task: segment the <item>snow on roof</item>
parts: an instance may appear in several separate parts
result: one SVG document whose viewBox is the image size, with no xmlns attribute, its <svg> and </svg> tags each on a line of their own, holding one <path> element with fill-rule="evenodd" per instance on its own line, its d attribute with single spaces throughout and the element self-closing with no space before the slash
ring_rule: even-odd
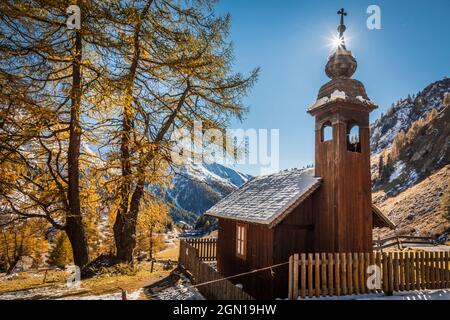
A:
<svg viewBox="0 0 450 320">
<path fill-rule="evenodd" d="M 245 184 L 240 188 L 223 199 L 206 212 L 206 215 L 222 218 L 237 220 L 268 225 L 272 227 L 279 222 L 289 213 L 319 187 L 321 180 L 319 177 L 314 177 L 314 169 L 295 169 L 270 175 L 256 177 Z"/>
</svg>

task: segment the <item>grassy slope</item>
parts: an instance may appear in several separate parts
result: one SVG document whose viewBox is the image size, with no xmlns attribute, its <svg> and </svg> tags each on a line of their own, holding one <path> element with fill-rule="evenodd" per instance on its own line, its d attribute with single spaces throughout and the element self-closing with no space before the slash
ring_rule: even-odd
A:
<svg viewBox="0 0 450 320">
<path fill-rule="evenodd" d="M 445 218 L 443 204 L 441 203 L 442 193 L 450 187 L 450 165 L 447 165 L 431 175 L 429 177 L 394 197 L 388 198 L 384 201 L 379 200 L 383 198 L 384 192 L 380 191 L 373 194 L 373 200 L 380 208 L 397 226 L 397 233 L 402 234 L 418 234 L 424 236 L 434 236 L 442 233 L 450 227 L 450 221 Z M 382 237 L 393 234 L 395 231 L 384 229 L 379 230 L 375 230 L 375 236 L 379 235 Z"/>
</svg>

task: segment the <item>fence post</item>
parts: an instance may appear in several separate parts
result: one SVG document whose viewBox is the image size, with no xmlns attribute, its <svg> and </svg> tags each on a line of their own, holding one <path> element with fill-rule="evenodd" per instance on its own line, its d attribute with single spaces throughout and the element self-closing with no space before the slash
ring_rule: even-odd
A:
<svg viewBox="0 0 450 320">
<path fill-rule="evenodd" d="M 288 286 L 288 298 L 289 300 L 293 300 L 293 256 L 290 256 L 289 259 L 289 269 L 288 274 L 289 272 L 288 279 L 289 279 Z"/>
<path fill-rule="evenodd" d="M 299 279 L 298 274 L 299 276 L 299 256 L 298 254 L 294 254 L 293 269 L 293 297 L 296 301 L 298 299 L 298 295 Z"/>
</svg>

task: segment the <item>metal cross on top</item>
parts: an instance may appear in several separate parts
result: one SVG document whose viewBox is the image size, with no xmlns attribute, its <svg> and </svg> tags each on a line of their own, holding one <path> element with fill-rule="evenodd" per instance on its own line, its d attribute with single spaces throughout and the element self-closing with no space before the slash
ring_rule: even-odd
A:
<svg viewBox="0 0 450 320">
<path fill-rule="evenodd" d="M 344 33 L 346 29 L 346 27 L 344 24 L 344 16 L 347 16 L 347 13 L 344 8 L 342 8 L 336 13 L 341 16 L 340 19 L 340 25 L 338 26 L 339 38 L 340 40 L 341 38 L 342 45 L 345 49 L 344 37 Z"/>
<path fill-rule="evenodd" d="M 347 11 L 346 13 L 344 8 L 341 9 L 336 13 L 342 16 L 341 17 L 340 24 L 343 25 L 344 25 L 344 16 L 347 16 Z"/>
</svg>

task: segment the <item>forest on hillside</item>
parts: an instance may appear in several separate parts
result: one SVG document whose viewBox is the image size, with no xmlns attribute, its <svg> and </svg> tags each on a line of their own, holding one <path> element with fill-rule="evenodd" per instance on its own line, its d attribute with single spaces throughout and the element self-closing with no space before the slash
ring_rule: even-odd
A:
<svg viewBox="0 0 450 320">
<path fill-rule="evenodd" d="M 200 1 L 146 0 L 120 1 L 85 0 L 77 2 L 81 14 L 80 28 L 67 28 L 67 9 L 72 2 L 63 0 L 34 0 L 26 1 L 4 0 L 0 5 L 0 272 L 10 272 L 24 256 L 30 257 L 34 266 L 74 264 L 83 268 L 99 257 L 107 255 L 113 257 L 114 263 L 129 263 L 143 252 L 151 252 L 158 243 L 158 235 L 171 225 L 162 191 L 169 185 L 176 165 L 170 155 L 173 147 L 172 131 L 183 128 L 191 132 L 194 121 L 202 121 L 204 129 L 224 130 L 233 118 L 241 118 L 247 110 L 242 100 L 257 79 L 258 68 L 245 75 L 233 72 L 233 47 L 227 39 L 231 17 L 215 15 L 214 0 Z"/>
</svg>

